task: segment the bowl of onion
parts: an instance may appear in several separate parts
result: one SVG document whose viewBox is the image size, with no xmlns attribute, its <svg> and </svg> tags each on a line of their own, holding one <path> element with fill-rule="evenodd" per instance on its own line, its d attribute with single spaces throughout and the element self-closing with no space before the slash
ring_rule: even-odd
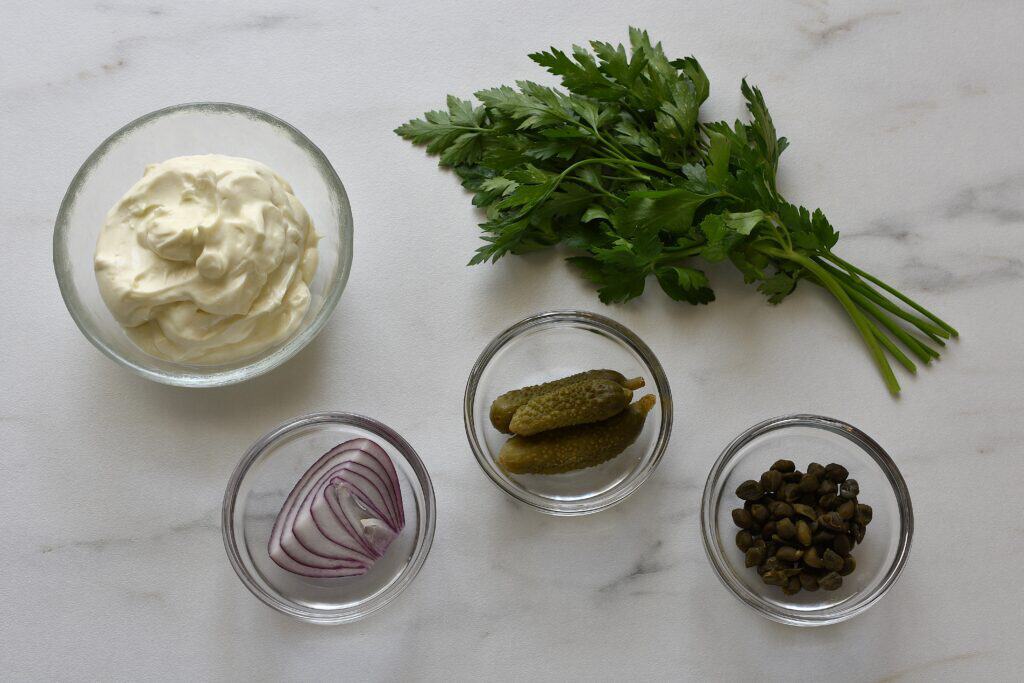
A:
<svg viewBox="0 0 1024 683">
<path fill-rule="evenodd" d="M 263 603 L 287 615 L 312 623 L 335 624 L 351 622 L 386 606 L 409 585 L 423 565 L 432 543 L 435 521 L 435 500 L 429 474 L 416 452 L 400 435 L 374 419 L 349 413 L 325 412 L 302 416 L 281 424 L 259 439 L 245 454 L 228 483 L 222 510 L 222 532 L 229 561 L 244 585 Z"/>
</svg>

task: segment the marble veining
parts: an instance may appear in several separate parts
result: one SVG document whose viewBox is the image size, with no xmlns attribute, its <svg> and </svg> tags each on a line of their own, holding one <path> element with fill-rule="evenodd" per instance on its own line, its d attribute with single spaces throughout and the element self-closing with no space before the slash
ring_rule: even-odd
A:
<svg viewBox="0 0 1024 683">
<path fill-rule="evenodd" d="M 1024 528 L 1014 506 L 1024 474 L 1020 396 L 1024 366 L 1016 331 L 1024 325 L 1024 219 L 1022 2 L 940 3 L 916 0 L 754 2 L 726 0 L 553 3 L 542 0 L 371 4 L 250 0 L 208 2 L 0 2 L 0 218 L 1 338 L 0 459 L 0 662 L 5 680 L 303 680 L 345 677 L 354 680 L 785 680 L 813 652 L 829 652 L 832 681 L 1019 681 L 1024 614 L 1013 594 L 1024 559 Z M 837 252 L 900 287 L 961 329 L 940 362 L 905 380 L 901 398 L 888 397 L 843 312 L 807 282 L 781 306 L 771 307 L 726 266 L 708 269 L 719 300 L 699 309 L 670 302 L 653 287 L 638 302 L 606 308 L 557 254 L 541 254 L 473 268 L 463 266 L 478 240 L 478 219 L 458 181 L 390 131 L 454 94 L 524 78 L 552 82 L 526 54 L 594 39 L 622 42 L 629 24 L 648 27 L 673 56 L 697 55 L 713 82 L 707 116 L 732 118 L 742 113 L 737 85 L 744 75 L 763 88 L 777 126 L 794 143 L 782 162 L 787 197 L 823 208 L 842 234 Z M 153 384 L 119 369 L 85 342 L 64 308 L 51 270 L 51 225 L 68 182 L 92 148 L 128 120 L 171 103 L 208 99 L 235 101 L 265 109 L 293 123 L 323 149 L 346 184 L 355 217 L 355 267 L 336 314 L 315 342 L 281 369 L 244 385 L 197 393 Z M 253 598 L 229 568 L 219 529 L 223 490 L 242 453 L 270 427 L 303 412 L 354 410 L 383 420 L 412 442 L 433 476 L 439 512 L 434 546 L 419 577 L 391 606 L 365 621 L 341 628 L 315 628 L 278 615 Z M 773 415 L 810 411 L 847 420 L 875 437 L 896 458 L 913 496 L 916 531 L 907 571 L 886 597 L 864 615 L 835 627 L 799 631 L 761 619 L 724 590 L 704 556 L 699 527 L 700 498 L 708 471 L 722 448 L 744 428 Z M 577 307 L 607 314 L 634 330 L 657 353 L 672 383 L 676 426 L 663 463 L 638 493 L 611 510 L 579 519 L 552 518 L 529 510 L 503 496 L 480 471 L 465 442 L 460 400 L 470 365 L 493 334 L 532 312 Z"/>
<path fill-rule="evenodd" d="M 112 549 L 146 543 L 163 541 L 170 537 L 193 534 L 203 532 L 219 532 L 221 526 L 215 520 L 219 520 L 219 509 L 216 513 L 212 512 L 195 519 L 172 525 L 166 529 L 146 535 L 138 536 L 111 536 L 88 540 L 65 541 L 41 545 L 37 551 L 42 554 L 57 553 L 68 550 L 75 550 L 79 549 L 97 552 L 102 552 Z"/>
<path fill-rule="evenodd" d="M 809 37 L 819 46 L 825 46 L 852 32 L 865 24 L 889 17 L 895 17 L 901 15 L 899 10 L 873 10 L 854 15 L 842 20 L 831 19 L 827 10 L 823 8 L 816 12 L 816 19 L 812 22 L 802 23 L 799 27 L 802 32 Z"/>
</svg>

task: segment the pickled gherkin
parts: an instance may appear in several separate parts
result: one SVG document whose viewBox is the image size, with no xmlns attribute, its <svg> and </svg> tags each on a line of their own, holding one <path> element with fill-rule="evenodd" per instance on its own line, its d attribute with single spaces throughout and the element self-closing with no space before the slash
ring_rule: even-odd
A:
<svg viewBox="0 0 1024 683">
<path fill-rule="evenodd" d="M 515 412 L 509 426 L 514 434 L 527 436 L 558 428 L 595 422 L 610 418 L 622 411 L 631 403 L 633 391 L 616 382 L 605 379 L 590 379 L 559 387 L 532 398 Z"/>
<path fill-rule="evenodd" d="M 620 372 L 604 369 L 583 372 L 542 384 L 529 386 L 504 393 L 493 402 L 490 409 L 490 419 L 493 426 L 502 433 L 511 433 L 510 424 L 517 410 L 533 399 L 544 394 L 569 385 L 589 380 L 602 379 L 611 381 L 629 389 L 635 389 L 643 386 L 643 381 L 639 379 L 627 380 Z"/>
<path fill-rule="evenodd" d="M 596 466 L 619 455 L 638 438 L 643 428 L 647 415 L 657 402 L 654 396 L 649 394 L 609 419 L 594 423 L 565 427 L 531 436 L 514 436 L 505 443 L 499 454 L 498 463 L 506 472 L 514 474 L 557 474 Z"/>
</svg>

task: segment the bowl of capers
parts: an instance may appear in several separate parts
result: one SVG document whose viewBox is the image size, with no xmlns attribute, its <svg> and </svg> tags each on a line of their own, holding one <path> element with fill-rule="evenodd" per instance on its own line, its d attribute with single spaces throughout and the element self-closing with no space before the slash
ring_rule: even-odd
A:
<svg viewBox="0 0 1024 683">
<path fill-rule="evenodd" d="M 896 582 L 907 560 L 913 532 L 913 512 L 906 483 L 890 456 L 867 434 L 839 420 L 813 415 L 793 415 L 767 420 L 744 431 L 726 447 L 709 474 L 702 500 L 701 522 L 704 545 L 712 565 L 723 584 L 745 604 L 769 619 L 790 625 L 815 626 L 836 623 L 856 616 L 880 600 Z"/>
</svg>

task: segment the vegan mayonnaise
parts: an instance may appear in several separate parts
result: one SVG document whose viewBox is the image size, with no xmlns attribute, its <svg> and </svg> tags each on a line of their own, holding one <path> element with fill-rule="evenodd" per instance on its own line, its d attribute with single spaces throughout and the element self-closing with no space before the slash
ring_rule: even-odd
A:
<svg viewBox="0 0 1024 683">
<path fill-rule="evenodd" d="M 147 167 L 143 176 L 107 214 L 95 251 L 95 269 L 100 292 L 109 309 L 134 342 L 150 354 L 175 361 L 206 365 L 230 362 L 259 352 L 287 338 L 298 328 L 310 304 L 309 284 L 317 267 L 317 237 L 309 216 L 287 182 L 263 164 L 249 159 L 218 155 L 199 155 L 173 158 Z"/>
</svg>

